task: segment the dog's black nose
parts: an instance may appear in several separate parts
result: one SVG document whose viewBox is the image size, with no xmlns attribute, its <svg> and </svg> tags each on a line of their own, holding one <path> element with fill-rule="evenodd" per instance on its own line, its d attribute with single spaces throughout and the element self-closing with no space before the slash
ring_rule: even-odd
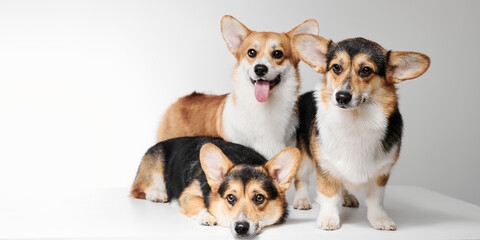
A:
<svg viewBox="0 0 480 240">
<path fill-rule="evenodd" d="M 265 65 L 261 64 L 257 64 L 254 68 L 254 71 L 257 76 L 261 77 L 265 75 L 268 71 L 268 67 Z"/>
<path fill-rule="evenodd" d="M 351 100 L 352 99 L 352 95 L 349 92 L 345 91 L 340 91 L 336 93 L 335 98 L 336 96 L 336 101 L 340 104 L 344 105 L 348 104 Z"/>
<path fill-rule="evenodd" d="M 239 222 L 235 223 L 235 230 L 239 235 L 243 235 L 247 234 L 247 233 L 249 229 L 249 223 L 247 222 Z"/>
</svg>

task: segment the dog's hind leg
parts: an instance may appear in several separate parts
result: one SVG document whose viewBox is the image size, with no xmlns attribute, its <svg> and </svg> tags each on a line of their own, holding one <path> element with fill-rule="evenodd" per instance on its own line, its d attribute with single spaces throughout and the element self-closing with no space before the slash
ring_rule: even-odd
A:
<svg viewBox="0 0 480 240">
<path fill-rule="evenodd" d="M 198 222 L 203 225 L 208 225 L 212 226 L 217 224 L 217 220 L 207 209 L 204 202 L 203 194 L 201 190 L 199 182 L 195 180 L 184 190 L 179 198 L 179 203 L 181 210 L 181 212 L 187 216 L 191 217 Z"/>
<path fill-rule="evenodd" d="M 359 202 L 356 197 L 347 190 L 348 189 L 342 188 L 342 205 L 345 207 L 352 207 L 354 208 L 359 207 Z"/>
<path fill-rule="evenodd" d="M 164 160 L 161 151 L 149 151 L 142 159 L 141 163 L 138 170 L 134 183 L 132 187 L 130 195 L 135 198 L 144 199 L 154 202 L 168 202 L 168 197 L 166 191 L 165 183 L 164 178 Z"/>
</svg>

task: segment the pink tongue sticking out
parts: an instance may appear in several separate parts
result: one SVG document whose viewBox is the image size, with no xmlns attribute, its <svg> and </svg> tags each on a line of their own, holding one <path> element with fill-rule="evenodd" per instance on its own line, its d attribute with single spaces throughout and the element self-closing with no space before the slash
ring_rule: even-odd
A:
<svg viewBox="0 0 480 240">
<path fill-rule="evenodd" d="M 255 96 L 258 102 L 264 102 L 268 99 L 269 95 L 270 87 L 269 81 L 263 80 L 257 80 L 256 84 L 255 85 Z"/>
</svg>

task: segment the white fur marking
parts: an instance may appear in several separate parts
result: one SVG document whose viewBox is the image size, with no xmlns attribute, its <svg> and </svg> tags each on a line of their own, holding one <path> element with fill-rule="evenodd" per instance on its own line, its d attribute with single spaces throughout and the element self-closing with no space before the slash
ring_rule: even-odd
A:
<svg viewBox="0 0 480 240">
<path fill-rule="evenodd" d="M 264 226 L 262 222 L 258 222 L 256 223 L 254 222 L 250 219 L 245 216 L 243 212 L 241 212 L 235 220 L 231 222 L 230 227 L 230 229 L 233 235 L 236 236 L 238 235 L 235 230 L 235 227 L 236 223 L 242 222 L 246 222 L 249 224 L 249 228 L 247 233 L 246 236 L 252 236 L 258 234 L 262 228 Z"/>
<path fill-rule="evenodd" d="M 394 147 L 387 153 L 384 152 L 381 143 L 387 126 L 388 120 L 382 111 L 381 107 L 373 103 L 366 103 L 361 105 L 356 109 L 357 113 L 353 111 L 340 109 L 331 102 L 327 111 L 319 95 L 319 91 L 315 91 L 315 96 L 317 100 L 317 125 L 320 131 L 318 142 L 321 144 L 320 149 L 322 158 L 319 162 L 322 169 L 327 171 L 336 178 L 345 182 L 347 188 L 355 189 L 365 184 L 370 180 L 375 178 L 380 175 L 389 173 L 393 163 L 394 156 L 398 149 L 398 145 Z"/>
<path fill-rule="evenodd" d="M 366 187 L 366 196 L 365 201 L 367 208 L 367 217 L 370 223 L 375 229 L 382 230 L 396 230 L 396 225 L 394 221 L 389 217 L 384 209 L 383 203 L 385 187 L 378 187 L 375 181 L 370 181 Z"/>
<path fill-rule="evenodd" d="M 191 217 L 200 224 L 203 225 L 212 226 L 217 224 L 217 221 L 215 217 L 209 213 L 207 209 L 203 209 L 196 215 Z"/>
<path fill-rule="evenodd" d="M 153 173 L 152 177 L 153 185 L 145 190 L 145 199 L 153 202 L 165 202 L 169 199 L 166 193 L 165 183 L 163 178 L 162 175 Z"/>
<path fill-rule="evenodd" d="M 227 98 L 223 114 L 224 131 L 227 139 L 233 142 L 251 147 L 268 159 L 272 158 L 276 154 L 288 146 L 296 146 L 296 128 L 298 124 L 298 118 L 294 110 L 295 105 L 298 95 L 297 88 L 298 84 L 296 70 L 291 64 L 287 63 L 277 69 L 269 69 L 269 74 L 282 73 L 281 82 L 271 90 L 270 95 L 266 102 L 261 103 L 257 101 L 254 95 L 254 86 L 250 81 L 248 72 L 254 68 L 245 61 L 242 61 L 236 69 L 234 75 L 234 93 L 237 99 L 233 102 L 231 93 Z"/>
<path fill-rule="evenodd" d="M 317 227 L 326 230 L 337 230 L 340 226 L 339 211 L 339 207 L 340 199 L 339 194 L 332 197 L 326 197 L 321 193 L 317 191 L 317 201 L 320 205 L 319 214 L 317 220 Z"/>
</svg>

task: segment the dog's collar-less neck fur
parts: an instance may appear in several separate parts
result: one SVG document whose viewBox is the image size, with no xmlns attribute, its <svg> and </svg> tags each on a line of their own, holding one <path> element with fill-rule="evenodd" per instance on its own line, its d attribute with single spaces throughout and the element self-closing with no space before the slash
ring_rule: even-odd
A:
<svg viewBox="0 0 480 240">
<path fill-rule="evenodd" d="M 254 90 L 248 76 L 237 69 L 234 74 L 234 90 L 227 98 L 223 112 L 223 126 L 226 137 L 229 141 L 236 142 L 251 147 L 266 157 L 270 158 L 287 146 L 294 146 L 296 142 L 295 132 L 298 122 L 298 117 L 295 108 L 299 93 L 299 81 L 298 70 L 294 67 L 292 67 L 282 75 L 282 80 L 272 91 L 267 101 L 262 103 L 257 101 L 254 96 Z"/>
<path fill-rule="evenodd" d="M 379 103 L 373 102 L 363 104 L 355 110 L 344 110 L 330 104 L 322 101 L 320 95 L 320 90 L 316 90 L 314 93 L 317 111 L 316 116 L 316 123 L 318 134 L 317 140 L 320 144 L 320 149 L 323 158 L 320 164 L 323 169 L 327 170 L 334 176 L 349 184 L 351 188 L 356 188 L 379 175 L 388 174 L 393 163 L 394 155 L 398 152 L 402 134 L 403 122 L 398 107 L 395 110 L 389 117 L 384 114 L 383 107 Z"/>
</svg>

